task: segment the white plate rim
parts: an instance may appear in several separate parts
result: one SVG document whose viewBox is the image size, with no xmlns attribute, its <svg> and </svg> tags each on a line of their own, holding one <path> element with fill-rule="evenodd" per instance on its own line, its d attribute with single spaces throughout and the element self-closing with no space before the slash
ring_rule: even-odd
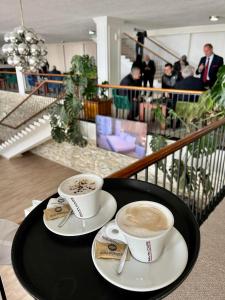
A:
<svg viewBox="0 0 225 300">
<path fill-rule="evenodd" d="M 116 212 L 117 210 L 117 202 L 113 195 L 108 192 L 104 190 L 101 190 L 100 195 L 106 195 L 110 196 L 109 201 L 111 201 L 114 206 L 114 208 L 111 212 L 108 217 L 103 223 L 99 224 L 91 229 L 84 232 L 72 233 L 70 234 L 58 232 L 52 229 L 47 222 L 50 222 L 45 220 L 44 215 L 43 216 L 43 222 L 47 229 L 55 234 L 66 237 L 72 237 L 85 235 L 89 233 L 93 232 L 103 227 L 104 227 L 105 224 L 109 222 Z M 97 217 L 99 213 L 98 214 L 91 218 L 89 219 L 97 218 Z M 60 223 L 60 217 L 58 220 L 59 220 Z"/>
<path fill-rule="evenodd" d="M 174 230 L 178 233 L 179 237 L 182 241 L 186 251 L 182 254 L 185 256 L 186 262 L 184 265 L 183 269 L 175 276 L 166 282 L 165 282 L 162 284 L 154 287 L 144 288 L 138 288 L 125 286 L 117 282 L 116 282 L 105 275 L 97 265 L 96 262 L 94 244 L 99 231 L 98 232 L 95 237 L 93 241 L 92 246 L 91 252 L 92 258 L 93 263 L 96 269 L 103 278 L 107 281 L 116 286 L 125 290 L 137 292 L 149 292 L 158 290 L 167 286 L 174 282 L 176 279 L 180 277 L 186 267 L 188 260 L 188 248 L 186 242 L 180 232 L 174 227 L 173 226 L 173 230 Z"/>
</svg>

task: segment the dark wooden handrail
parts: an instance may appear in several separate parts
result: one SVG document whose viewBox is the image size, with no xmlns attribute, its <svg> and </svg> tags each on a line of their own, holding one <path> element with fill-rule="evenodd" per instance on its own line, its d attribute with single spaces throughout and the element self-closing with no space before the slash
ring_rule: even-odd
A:
<svg viewBox="0 0 225 300">
<path fill-rule="evenodd" d="M 108 176 L 108 178 L 128 178 L 134 175 L 148 167 L 154 164 L 170 155 L 188 145 L 193 142 L 197 140 L 221 126 L 225 125 L 225 118 L 219 120 L 214 122 L 203 128 L 196 131 L 196 132 L 192 133 L 181 139 L 171 144 L 164 147 L 158 151 L 151 154 L 142 159 L 135 162 L 121 170 L 118 171 Z"/>
<path fill-rule="evenodd" d="M 119 85 L 103 84 L 98 84 L 97 87 L 101 88 L 110 89 L 108 88 L 117 89 L 135 90 L 140 91 L 152 91 L 165 93 L 165 92 L 169 93 L 184 94 L 188 95 L 189 94 L 201 95 L 203 92 L 203 91 L 185 90 L 169 89 L 155 88 L 145 87 L 123 86 Z"/>
<path fill-rule="evenodd" d="M 180 59 L 180 57 L 174 53 L 174 52 L 162 45 L 157 41 L 151 37 L 147 36 L 146 38 L 153 43 L 162 49 L 166 52 L 173 56 L 177 59 Z"/>
<path fill-rule="evenodd" d="M 147 47 L 143 44 L 139 42 L 133 37 L 130 35 L 126 33 L 122 33 L 131 40 L 133 41 L 139 45 L 144 49 L 145 49 L 154 55 L 158 57 L 166 63 L 168 62 L 167 60 L 160 55 L 155 52 Z"/>
<path fill-rule="evenodd" d="M 0 71 L 0 74 L 16 74 L 16 72 L 14 71 Z"/>
<path fill-rule="evenodd" d="M 51 80 L 44 80 L 46 81 L 42 81 L 30 94 L 17 105 L 4 117 L 0 120 L 0 124 L 8 127 L 16 129 L 16 128 L 8 126 L 10 125 L 3 124 L 3 121 L 7 118 L 15 111 L 24 103 L 29 100 L 29 98 L 35 94 L 43 85 L 50 83 L 59 84 L 63 84 L 63 81 Z M 20 126 L 19 124 L 18 128 Z"/>
<path fill-rule="evenodd" d="M 55 76 L 58 77 L 64 77 L 69 75 L 66 74 L 62 74 L 64 73 L 59 74 L 43 73 L 37 73 L 27 72 L 23 72 L 24 75 L 42 76 L 49 77 Z M 0 74 L 16 74 L 16 72 L 14 71 L 0 71 Z"/>
</svg>

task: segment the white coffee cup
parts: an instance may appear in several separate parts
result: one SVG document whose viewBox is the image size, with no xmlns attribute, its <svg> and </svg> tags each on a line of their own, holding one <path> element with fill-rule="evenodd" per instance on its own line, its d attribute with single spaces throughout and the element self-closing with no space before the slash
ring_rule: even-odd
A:
<svg viewBox="0 0 225 300">
<path fill-rule="evenodd" d="M 66 199 L 71 207 L 71 208 L 76 216 L 81 219 L 90 218 L 96 215 L 100 208 L 100 192 L 102 188 L 103 184 L 103 180 L 101 177 L 94 174 L 80 174 L 71 177 L 63 181 L 58 188 L 58 192 L 60 196 Z M 75 193 L 71 190 L 69 188 L 75 180 L 81 180 L 86 179 L 95 182 L 95 189 L 84 193 Z"/>
<path fill-rule="evenodd" d="M 158 203 L 150 201 L 137 201 L 124 206 L 118 211 L 115 219 L 115 223 L 109 223 L 106 227 L 106 237 L 116 240 L 121 241 L 127 244 L 130 250 L 133 257 L 139 261 L 144 262 L 153 262 L 159 258 L 163 250 L 169 236 L 169 234 L 174 224 L 174 219 L 173 215 L 170 210 L 166 207 Z M 139 207 L 141 206 L 145 206 L 158 209 L 166 217 L 168 226 L 163 230 L 157 231 L 147 236 L 141 237 L 127 232 L 120 227 L 118 220 L 120 215 L 127 209 L 131 207 Z"/>
</svg>

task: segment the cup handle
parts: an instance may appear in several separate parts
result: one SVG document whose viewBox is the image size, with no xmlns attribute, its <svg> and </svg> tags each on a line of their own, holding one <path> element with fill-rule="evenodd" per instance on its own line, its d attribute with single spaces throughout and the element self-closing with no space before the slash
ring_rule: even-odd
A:
<svg viewBox="0 0 225 300">
<path fill-rule="evenodd" d="M 105 229 L 105 233 L 107 237 L 113 240 L 119 241 L 124 243 L 127 244 L 127 243 L 126 239 L 124 235 L 119 228 L 115 223 L 111 223 L 107 225 Z"/>
</svg>

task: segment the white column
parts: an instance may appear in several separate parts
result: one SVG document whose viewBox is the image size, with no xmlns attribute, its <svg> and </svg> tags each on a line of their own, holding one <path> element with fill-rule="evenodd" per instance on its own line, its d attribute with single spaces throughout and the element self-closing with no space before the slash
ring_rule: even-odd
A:
<svg viewBox="0 0 225 300">
<path fill-rule="evenodd" d="M 111 84 L 119 84 L 121 76 L 120 77 L 121 67 L 121 33 L 123 22 L 122 20 L 116 18 L 105 16 L 94 18 L 96 24 L 97 32 L 97 58 L 98 80 L 99 85 L 104 81 L 108 81 Z"/>
<path fill-rule="evenodd" d="M 21 95 L 25 95 L 25 86 L 26 88 L 25 82 L 25 78 L 22 72 L 17 69 L 19 68 L 16 68 L 17 83 L 18 85 L 19 94 Z"/>
</svg>

